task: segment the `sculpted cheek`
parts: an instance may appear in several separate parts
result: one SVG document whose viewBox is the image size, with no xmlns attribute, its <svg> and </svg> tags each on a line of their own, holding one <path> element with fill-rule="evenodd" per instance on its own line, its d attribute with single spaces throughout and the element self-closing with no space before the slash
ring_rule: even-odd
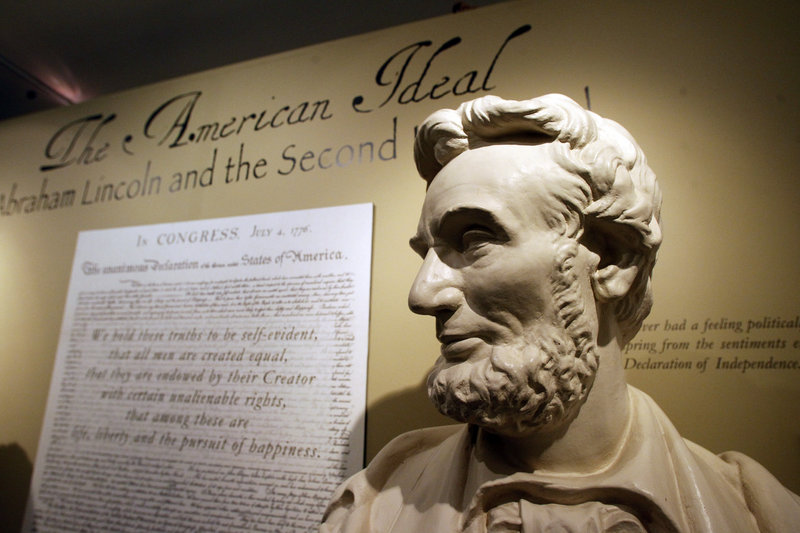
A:
<svg viewBox="0 0 800 533">
<path fill-rule="evenodd" d="M 529 281 L 502 279 L 495 278 L 495 283 L 490 286 L 478 287 L 472 287 L 467 296 L 471 307 L 479 314 L 495 322 L 509 326 L 513 323 L 524 324 L 532 321 L 542 316 L 546 303 L 541 290 Z"/>
<path fill-rule="evenodd" d="M 539 261 L 528 262 L 520 261 L 507 262 L 498 260 L 493 265 L 505 265 L 501 268 L 483 268 L 479 275 L 464 276 L 471 281 L 465 289 L 465 294 L 472 308 L 481 315 L 496 323 L 505 325 L 516 330 L 543 318 L 547 320 L 554 317 L 550 279 L 552 267 L 552 255 L 549 262 Z"/>
</svg>

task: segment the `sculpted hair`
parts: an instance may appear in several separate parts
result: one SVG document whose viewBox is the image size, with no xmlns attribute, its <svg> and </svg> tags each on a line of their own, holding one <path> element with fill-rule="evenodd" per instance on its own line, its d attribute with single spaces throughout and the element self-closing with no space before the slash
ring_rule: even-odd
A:
<svg viewBox="0 0 800 533">
<path fill-rule="evenodd" d="M 635 335 L 652 306 L 651 276 L 658 248 L 662 239 L 660 224 L 661 193 L 654 172 L 649 168 L 644 154 L 630 134 L 620 125 L 583 108 L 566 96 L 552 94 L 525 101 L 514 101 L 488 96 L 467 102 L 455 109 L 440 110 L 428 117 L 418 130 L 415 145 L 415 159 L 418 171 L 428 184 L 447 163 L 466 150 L 494 144 L 546 145 L 555 162 L 585 183 L 583 197 L 578 203 L 561 198 L 566 212 L 579 221 L 570 237 L 583 238 L 586 244 L 600 254 L 601 262 L 638 267 L 637 278 L 628 293 L 615 303 L 615 312 L 622 336 L 623 346 Z"/>
</svg>

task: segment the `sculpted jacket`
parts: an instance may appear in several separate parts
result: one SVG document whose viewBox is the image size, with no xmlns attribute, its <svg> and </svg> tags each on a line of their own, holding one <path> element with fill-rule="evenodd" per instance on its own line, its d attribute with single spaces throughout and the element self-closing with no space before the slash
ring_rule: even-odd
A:
<svg viewBox="0 0 800 533">
<path fill-rule="evenodd" d="M 760 465 L 742 454 L 731 452 L 716 455 L 680 437 L 673 425 L 649 396 L 629 386 L 632 416 L 626 441 L 613 463 L 593 474 L 568 476 L 518 472 L 508 475 L 493 473 L 482 460 L 486 455 L 480 429 L 463 424 L 424 429 L 402 434 L 387 445 L 366 469 L 351 478 L 338 488 L 324 516 L 320 533 L 407 533 L 452 532 L 479 533 L 511 532 L 634 533 L 688 533 L 785 532 L 800 531 L 800 498 L 786 489 Z"/>
</svg>

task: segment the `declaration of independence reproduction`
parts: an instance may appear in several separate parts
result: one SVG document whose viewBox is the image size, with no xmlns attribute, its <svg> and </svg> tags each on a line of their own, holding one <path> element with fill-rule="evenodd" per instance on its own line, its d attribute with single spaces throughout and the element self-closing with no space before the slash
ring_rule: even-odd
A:
<svg viewBox="0 0 800 533">
<path fill-rule="evenodd" d="M 315 530 L 333 487 L 360 467 L 363 454 L 363 411 L 365 395 L 372 214 L 371 204 L 304 211 L 86 232 L 79 236 L 43 433 L 37 456 L 26 530 L 51 531 L 88 527 L 103 530 L 137 527 L 162 531 L 179 531 L 194 526 L 230 531 Z"/>
</svg>

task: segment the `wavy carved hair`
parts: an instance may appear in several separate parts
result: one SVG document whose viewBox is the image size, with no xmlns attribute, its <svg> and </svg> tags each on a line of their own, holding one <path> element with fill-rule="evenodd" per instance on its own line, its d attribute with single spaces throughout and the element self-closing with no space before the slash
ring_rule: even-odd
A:
<svg viewBox="0 0 800 533">
<path fill-rule="evenodd" d="M 548 145 L 549 153 L 560 166 L 583 181 L 584 198 L 578 204 L 561 198 L 566 215 L 577 219 L 576 230 L 569 236 L 577 238 L 585 236 L 603 244 L 601 254 L 614 256 L 601 258 L 601 263 L 613 261 L 638 266 L 638 275 L 628 293 L 615 303 L 614 311 L 622 334 L 621 345 L 627 343 L 637 332 L 652 306 L 651 278 L 657 252 L 662 239 L 660 224 L 661 194 L 654 172 L 648 167 L 645 155 L 631 135 L 620 125 L 583 108 L 565 95 L 552 94 L 524 101 L 514 101 L 488 96 L 466 102 L 455 109 L 444 109 L 431 114 L 418 129 L 415 145 L 415 160 L 419 173 L 429 184 L 443 167 L 458 155 L 470 149 L 493 144 L 509 144 Z"/>
</svg>

